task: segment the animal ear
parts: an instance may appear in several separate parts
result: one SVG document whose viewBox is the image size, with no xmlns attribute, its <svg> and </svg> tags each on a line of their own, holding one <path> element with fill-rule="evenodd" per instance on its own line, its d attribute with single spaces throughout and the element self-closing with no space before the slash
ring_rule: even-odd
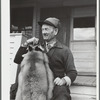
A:
<svg viewBox="0 0 100 100">
<path fill-rule="evenodd" d="M 29 51 L 21 56 L 23 57 L 23 58 L 30 54 L 32 52 Z"/>
<path fill-rule="evenodd" d="M 26 55 L 27 54 L 23 54 L 22 57 L 25 57 Z"/>
<path fill-rule="evenodd" d="M 22 55 L 23 59 L 21 63 L 21 66 L 23 66 L 28 63 L 30 57 L 31 57 L 32 54 L 29 50 L 28 52 Z"/>
</svg>

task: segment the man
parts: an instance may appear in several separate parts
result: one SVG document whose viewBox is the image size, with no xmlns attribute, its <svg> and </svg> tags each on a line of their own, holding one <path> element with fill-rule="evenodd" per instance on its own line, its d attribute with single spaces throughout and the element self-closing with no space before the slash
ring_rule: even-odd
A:
<svg viewBox="0 0 100 100">
<path fill-rule="evenodd" d="M 41 49 L 41 50 L 47 54 L 49 61 L 49 65 L 53 73 L 54 77 L 54 83 L 55 85 L 53 91 L 53 96 L 51 100 L 71 100 L 70 92 L 69 87 L 71 84 L 75 79 L 77 75 L 77 72 L 75 68 L 73 57 L 71 52 L 68 47 L 59 42 L 56 37 L 60 29 L 60 20 L 56 18 L 52 17 L 49 18 L 48 17 L 45 21 L 41 21 L 37 23 L 41 26 L 43 39 L 45 44 L 36 46 Z M 15 58 L 14 62 L 18 64 L 20 64 L 22 60 L 23 59 L 22 54 L 26 53 L 27 51 L 26 49 L 29 43 L 38 44 L 38 39 L 34 37 L 30 39 L 25 42 L 20 48 Z"/>
</svg>

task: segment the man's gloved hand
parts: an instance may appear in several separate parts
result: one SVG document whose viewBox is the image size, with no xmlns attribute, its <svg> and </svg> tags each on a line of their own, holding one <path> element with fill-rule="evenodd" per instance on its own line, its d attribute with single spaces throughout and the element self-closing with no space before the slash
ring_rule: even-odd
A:
<svg viewBox="0 0 100 100">
<path fill-rule="evenodd" d="M 59 86 L 64 85 L 66 84 L 66 82 L 64 78 L 61 78 L 57 77 L 54 81 L 54 83 L 57 85 L 61 85 Z"/>
<path fill-rule="evenodd" d="M 67 76 L 66 76 L 62 78 L 57 77 L 54 81 L 54 83 L 57 85 L 61 85 L 59 86 L 64 85 L 66 84 L 68 86 L 72 85 L 71 84 L 71 79 Z"/>
<path fill-rule="evenodd" d="M 39 39 L 35 37 L 29 39 L 26 41 L 29 45 L 29 43 L 33 43 L 33 45 L 38 44 Z"/>
<path fill-rule="evenodd" d="M 27 47 L 28 44 L 32 43 L 32 45 L 34 45 L 38 44 L 39 39 L 35 37 L 29 39 L 21 46 Z"/>
</svg>

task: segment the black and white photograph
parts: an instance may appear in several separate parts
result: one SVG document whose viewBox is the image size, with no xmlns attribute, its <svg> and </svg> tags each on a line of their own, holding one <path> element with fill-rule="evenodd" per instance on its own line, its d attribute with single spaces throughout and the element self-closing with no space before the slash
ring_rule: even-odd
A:
<svg viewBox="0 0 100 100">
<path fill-rule="evenodd" d="M 3 47 L 1 51 L 2 55 L 2 81 L 3 79 L 2 86 L 2 100 L 98 100 L 99 88 L 98 81 L 99 75 L 99 63 L 98 58 L 99 52 L 98 53 L 99 45 L 99 17 L 98 12 L 99 0 L 8 0 L 5 2 L 2 0 L 1 5 L 2 10 L 1 11 L 2 17 L 1 15 L 1 20 L 2 26 L 1 24 L 2 42 Z M 9 84 L 7 88 L 6 88 L 5 84 Z M 7 2 L 7 6 L 3 5 Z M 5 94 L 9 94 L 6 96 Z M 6 92 L 3 91 L 6 90 Z"/>
</svg>

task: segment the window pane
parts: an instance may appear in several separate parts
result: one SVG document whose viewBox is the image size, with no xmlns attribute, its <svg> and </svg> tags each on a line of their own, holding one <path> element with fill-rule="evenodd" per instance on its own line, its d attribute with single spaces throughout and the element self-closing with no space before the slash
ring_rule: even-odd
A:
<svg viewBox="0 0 100 100">
<path fill-rule="evenodd" d="M 95 40 L 95 28 L 74 28 L 74 40 Z"/>
<path fill-rule="evenodd" d="M 11 11 L 11 25 L 20 26 L 18 27 L 32 26 L 33 14 L 33 7 L 27 7 L 25 8 L 12 8 Z"/>
<path fill-rule="evenodd" d="M 95 40 L 95 18 L 93 17 L 86 17 L 82 18 L 74 18 L 74 24 L 73 37 L 74 40 Z"/>
</svg>

